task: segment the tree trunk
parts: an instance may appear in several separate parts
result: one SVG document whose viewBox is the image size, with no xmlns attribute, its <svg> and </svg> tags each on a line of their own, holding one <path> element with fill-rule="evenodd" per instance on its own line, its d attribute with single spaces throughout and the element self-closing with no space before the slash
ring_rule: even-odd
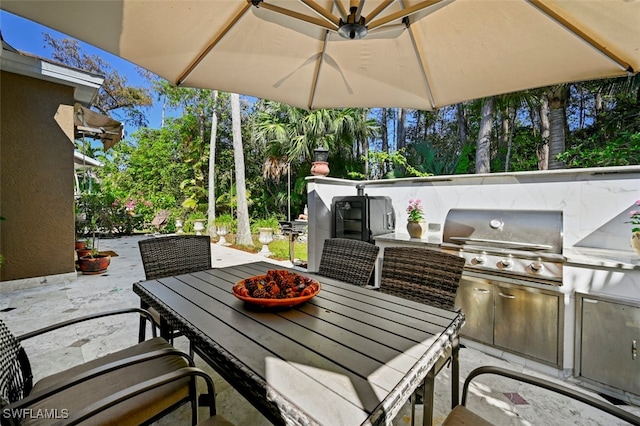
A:
<svg viewBox="0 0 640 426">
<path fill-rule="evenodd" d="M 398 108 L 397 127 L 397 144 L 398 150 L 406 146 L 406 129 L 405 131 L 406 123 L 406 112 L 404 108 Z"/>
<path fill-rule="evenodd" d="M 209 157 L 208 180 L 208 235 L 212 236 L 216 234 L 215 219 L 216 215 L 215 206 L 215 202 L 216 198 L 215 193 L 215 165 L 216 151 L 217 129 L 217 101 L 218 91 L 214 90 L 212 93 L 213 103 L 212 122 L 211 126 L 210 145 Z"/>
<path fill-rule="evenodd" d="M 505 110 L 505 115 L 503 123 L 504 141 L 507 148 L 506 152 L 505 165 L 505 172 L 508 172 L 510 168 L 510 161 L 515 125 L 516 109 L 512 107 L 507 107 Z"/>
<path fill-rule="evenodd" d="M 382 142 L 382 146 L 381 148 L 383 153 L 389 154 L 389 150 L 388 127 L 388 111 L 386 108 L 382 108 L 381 122 L 381 128 L 382 136 L 381 134 Z M 381 172 L 382 176 L 386 175 L 389 169 L 387 160 L 382 166 L 382 170 Z"/>
<path fill-rule="evenodd" d="M 493 97 L 489 97 L 484 100 L 481 115 L 481 121 L 478 136 L 476 154 L 476 163 L 475 172 L 476 174 L 485 173 L 490 173 L 490 149 L 491 133 L 495 110 Z"/>
<path fill-rule="evenodd" d="M 240 106 L 239 95 L 235 93 L 231 93 L 231 98 L 233 145 L 236 174 L 237 215 L 237 227 L 236 244 L 249 246 L 253 245 L 250 229 L 245 177 L 245 168 L 241 128 Z"/>
<path fill-rule="evenodd" d="M 539 120 L 541 140 L 541 144 L 537 147 L 536 152 L 538 160 L 538 170 L 548 170 L 549 164 L 549 138 L 550 134 L 549 113 L 549 106 L 547 97 L 542 97 L 539 109 Z"/>
<path fill-rule="evenodd" d="M 551 90 L 547 95 L 549 100 L 550 114 L 550 127 L 549 150 L 549 169 L 561 169 L 565 168 L 565 163 L 557 159 L 557 155 L 565 152 L 566 128 L 566 107 L 570 93 L 568 85 L 562 85 Z"/>
<path fill-rule="evenodd" d="M 462 102 L 458 104 L 456 104 L 456 113 L 458 126 L 459 144 L 458 152 L 462 152 L 463 147 L 467 144 L 467 125 L 464 106 Z"/>
</svg>

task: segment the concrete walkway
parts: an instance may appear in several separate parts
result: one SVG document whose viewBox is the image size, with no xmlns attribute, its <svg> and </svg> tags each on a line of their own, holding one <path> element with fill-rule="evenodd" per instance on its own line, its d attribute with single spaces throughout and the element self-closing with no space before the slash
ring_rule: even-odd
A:
<svg viewBox="0 0 640 426">
<path fill-rule="evenodd" d="M 110 250 L 116 253 L 107 272 L 102 275 L 78 275 L 77 279 L 70 282 L 31 289 L 3 293 L 0 302 L 1 317 L 16 336 L 56 322 L 90 313 L 119 308 L 139 306 L 139 297 L 132 292 L 132 284 L 145 278 L 138 247 L 140 236 L 100 240 L 100 250 Z M 498 380 L 489 376 L 478 380 L 468 405 L 488 420 L 500 425 L 607 425 L 618 424 L 610 417 L 590 408 L 558 396 L 504 379 Z M 45 338 L 36 338 L 23 342 L 31 361 L 35 380 L 77 364 L 136 343 L 138 319 L 134 315 L 121 318 L 107 318 L 76 326 Z M 258 426 L 271 424 L 201 360 L 197 358 L 195 362 L 213 376 L 216 384 L 218 411 L 237 425 Z M 460 354 L 461 380 L 474 368 L 481 365 L 496 365 L 540 376 L 540 372 L 533 372 L 526 366 L 499 359 L 468 347 L 462 349 Z M 291 266 L 290 261 L 275 261 L 258 254 L 253 254 L 214 244 L 212 248 L 212 263 L 214 268 L 263 260 L 270 261 L 279 266 Z M 445 368 L 437 377 L 434 411 L 435 424 L 441 424 L 450 409 L 449 369 Z M 190 425 L 190 412 L 187 406 L 159 421 L 158 425 Z M 395 420 L 394 425 L 410 425 L 408 405 Z M 187 351 L 186 338 L 178 338 L 175 345 Z M 626 405 L 621 407 L 640 415 L 640 407 Z M 565 384 L 590 394 L 569 380 Z M 207 410 L 201 409 L 201 414 L 205 415 Z"/>
</svg>

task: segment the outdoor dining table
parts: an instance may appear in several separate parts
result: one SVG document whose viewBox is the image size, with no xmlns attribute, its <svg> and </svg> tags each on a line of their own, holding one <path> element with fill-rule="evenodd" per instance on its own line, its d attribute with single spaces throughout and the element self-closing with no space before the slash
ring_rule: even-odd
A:
<svg viewBox="0 0 640 426">
<path fill-rule="evenodd" d="M 458 364 L 458 334 L 464 322 L 464 314 L 435 308 L 306 272 L 293 271 L 318 280 L 322 287 L 315 297 L 294 307 L 279 309 L 255 307 L 236 298 L 231 289 L 236 282 L 275 269 L 286 269 L 268 262 L 257 262 L 152 280 L 137 282 L 132 286 L 143 305 L 155 308 L 163 317 L 162 330 L 179 329 L 189 338 L 194 351 L 274 424 L 311 425 L 330 425 L 389 424 L 420 385 L 424 387 L 424 425 L 432 423 L 435 374 L 451 360 L 452 407 L 458 404 L 459 369 Z"/>
</svg>

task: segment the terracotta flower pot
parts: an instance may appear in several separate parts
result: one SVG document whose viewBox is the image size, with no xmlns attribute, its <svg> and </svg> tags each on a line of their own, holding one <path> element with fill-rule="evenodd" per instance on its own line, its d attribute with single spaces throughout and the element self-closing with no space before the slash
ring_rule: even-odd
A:
<svg viewBox="0 0 640 426">
<path fill-rule="evenodd" d="M 92 256 L 90 255 L 79 258 L 78 263 L 80 270 L 84 274 L 100 274 L 105 273 L 110 263 L 110 255 L 104 255 L 98 254 Z"/>
<path fill-rule="evenodd" d="M 78 259 L 79 259 L 88 255 L 92 252 L 92 249 L 88 248 L 84 248 L 80 249 L 76 249 Z"/>
<path fill-rule="evenodd" d="M 77 250 L 81 250 L 86 248 L 86 243 L 83 241 L 76 241 L 75 244 L 75 249 Z"/>
</svg>

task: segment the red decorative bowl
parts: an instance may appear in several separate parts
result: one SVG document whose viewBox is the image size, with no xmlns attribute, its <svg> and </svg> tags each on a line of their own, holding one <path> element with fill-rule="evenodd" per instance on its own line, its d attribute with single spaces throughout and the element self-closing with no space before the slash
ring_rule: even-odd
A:
<svg viewBox="0 0 640 426">
<path fill-rule="evenodd" d="M 320 292 L 320 283 L 316 280 L 309 277 L 285 270 L 270 270 L 267 274 L 255 276 L 239 281 L 233 286 L 232 291 L 235 297 L 251 305 L 268 308 L 273 307 L 292 307 L 302 303 L 312 298 Z M 278 294 L 280 297 L 273 297 Z M 272 286 L 277 286 L 276 290 Z M 256 297 L 256 295 L 261 296 L 265 297 Z"/>
</svg>

